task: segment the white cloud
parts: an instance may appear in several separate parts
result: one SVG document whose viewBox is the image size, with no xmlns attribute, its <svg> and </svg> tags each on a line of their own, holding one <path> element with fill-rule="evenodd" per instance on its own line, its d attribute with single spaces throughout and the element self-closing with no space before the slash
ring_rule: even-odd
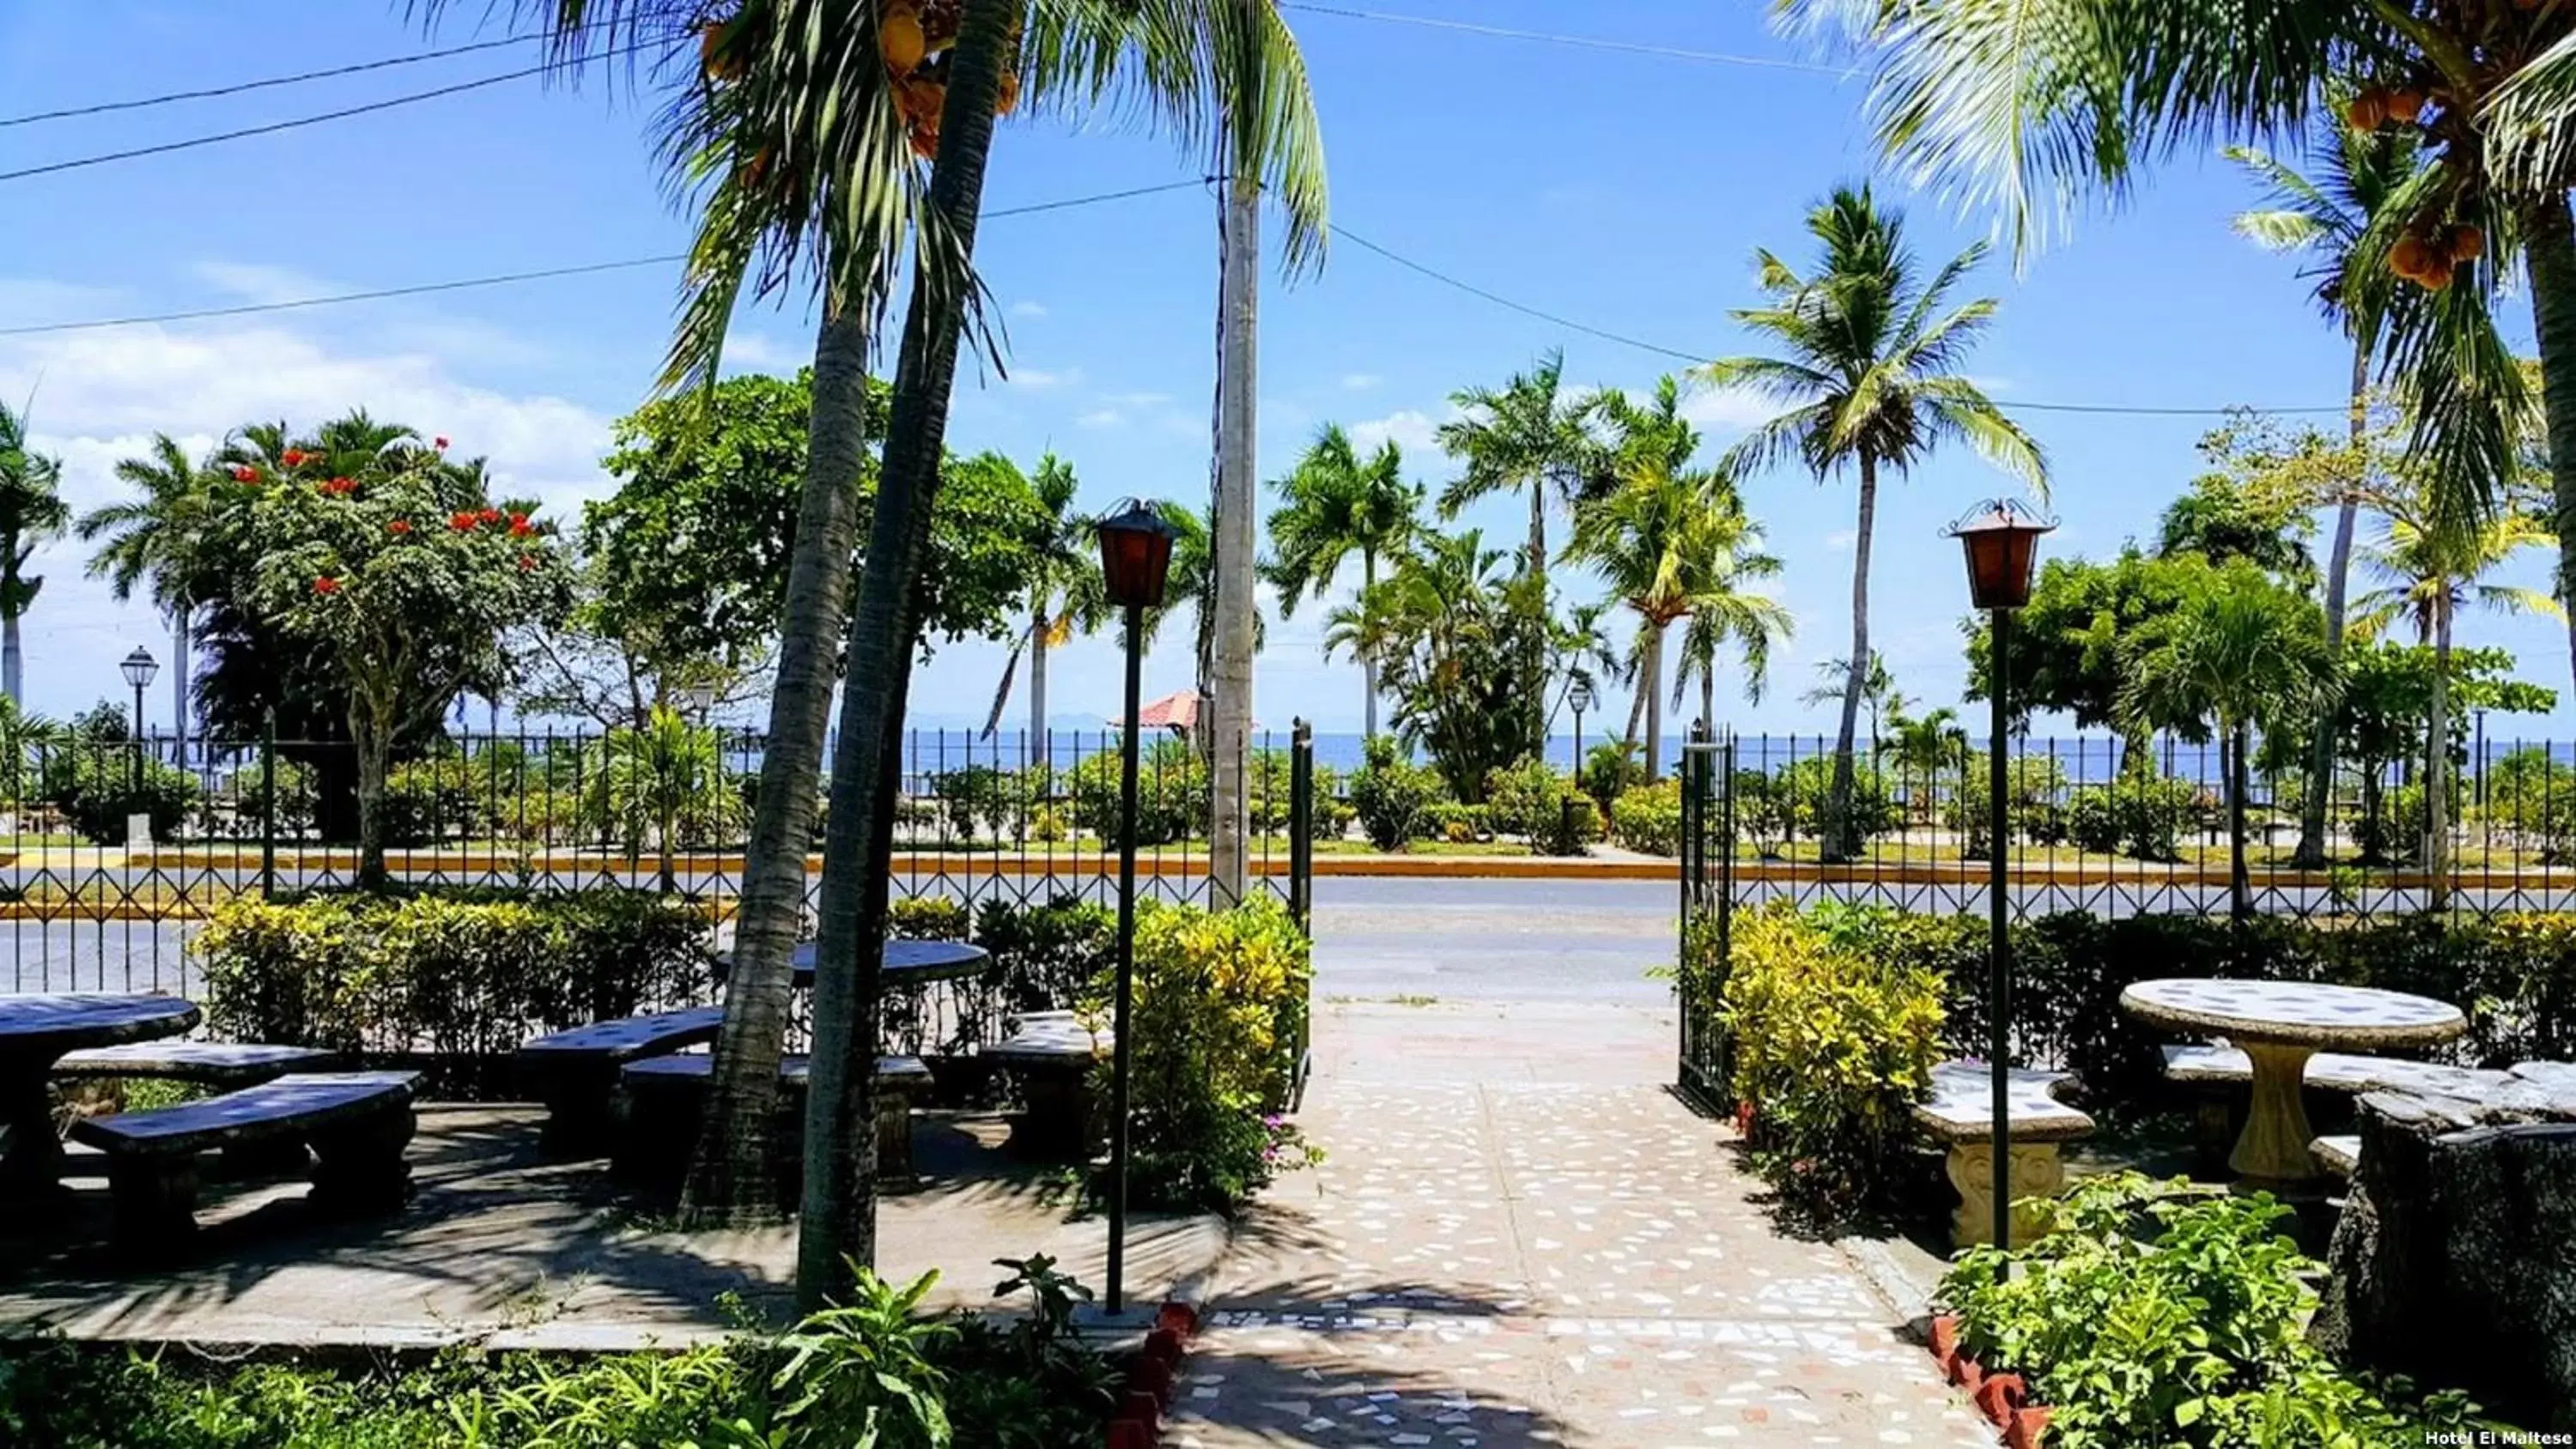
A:
<svg viewBox="0 0 2576 1449">
<path fill-rule="evenodd" d="M 1438 449 L 1437 422 L 1424 412 L 1409 409 L 1396 412 L 1386 417 L 1352 424 L 1347 430 L 1355 447 L 1364 452 L 1373 451 L 1386 442 L 1393 441 L 1407 452 L 1424 454 Z"/>
<path fill-rule="evenodd" d="M 1748 431 L 1778 415 L 1783 410 L 1777 402 L 1747 391 L 1728 389 L 1696 389 L 1683 399 L 1681 410 L 1683 417 L 1698 427 L 1713 431 L 1733 433 Z"/>
<path fill-rule="evenodd" d="M 1033 319 L 1043 319 L 1049 315 L 1049 309 L 1043 304 L 1034 300 L 1023 300 L 1013 304 L 1009 309 L 1009 316 Z"/>
<path fill-rule="evenodd" d="M 191 268 L 199 278 L 231 296 L 256 304 L 269 305 L 306 299 L 348 289 L 343 285 L 286 268 L 265 265 L 204 260 Z"/>
<path fill-rule="evenodd" d="M 1047 390 L 1079 384 L 1083 375 L 1079 367 L 1057 371 L 1032 368 L 1015 368 L 1009 372 L 1007 380 L 1011 386 L 1033 390 Z"/>
<path fill-rule="evenodd" d="M 1105 408 L 1086 412 L 1076 418 L 1077 425 L 1087 429 L 1102 430 L 1123 427 L 1126 421 L 1124 415 L 1115 409 Z"/>
<path fill-rule="evenodd" d="M 801 353 L 785 346 L 765 334 L 737 331 L 729 334 L 726 340 L 724 360 L 728 370 L 758 370 L 802 367 L 811 361 L 810 349 Z"/>
<path fill-rule="evenodd" d="M 1828 551 L 1836 553 L 1848 553 L 1853 550 L 1857 539 L 1857 530 L 1846 529 L 1829 533 L 1824 540 L 1824 545 Z"/>
<path fill-rule="evenodd" d="M 1150 391 L 1103 394 L 1101 400 L 1112 407 L 1140 409 L 1154 408 L 1170 403 L 1173 397 L 1166 393 Z"/>
<path fill-rule="evenodd" d="M 1358 391 L 1370 390 L 1380 385 L 1383 380 L 1381 376 L 1373 373 L 1359 372 L 1345 375 L 1341 380 L 1341 385 L 1345 390 Z"/>
</svg>

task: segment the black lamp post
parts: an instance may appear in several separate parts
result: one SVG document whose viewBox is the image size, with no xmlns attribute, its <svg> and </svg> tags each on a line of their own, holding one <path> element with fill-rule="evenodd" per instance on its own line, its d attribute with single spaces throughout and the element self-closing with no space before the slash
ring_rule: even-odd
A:
<svg viewBox="0 0 2576 1449">
<path fill-rule="evenodd" d="M 2009 1250 L 2011 1243 L 2009 1167 L 2009 1008 L 2011 967 L 2007 886 L 2008 835 L 2007 694 L 2009 640 L 2012 612 L 2029 602 L 2038 538 L 2056 526 L 2023 513 L 2008 499 L 1980 505 L 1947 531 L 1962 542 L 1973 606 L 1990 614 L 1989 691 L 1992 711 L 1990 729 L 1990 901 L 1991 923 L 1989 998 L 1994 1239 L 1998 1248 Z"/>
<path fill-rule="evenodd" d="M 1572 823 L 1577 800 L 1583 796 L 1583 716 L 1594 704 L 1594 695 L 1588 679 L 1578 677 L 1569 688 L 1568 701 L 1574 717 L 1573 759 L 1572 772 L 1575 788 L 1560 798 L 1561 836 L 1576 855 L 1584 852 L 1582 842 Z M 1584 808 L 1593 808 L 1587 803 Z"/>
<path fill-rule="evenodd" d="M 134 691 L 134 706 L 132 718 L 134 748 L 130 773 L 130 789 L 139 796 L 142 780 L 143 722 L 143 701 L 145 691 L 157 675 L 159 665 L 153 655 L 145 648 L 138 646 L 120 663 L 121 673 Z"/>
<path fill-rule="evenodd" d="M 1131 1012 L 1135 913 L 1135 845 L 1138 792 L 1143 614 L 1163 603 L 1175 530 L 1154 508 L 1132 500 L 1119 512 L 1098 521 L 1097 528 L 1107 599 L 1125 613 L 1125 707 L 1122 749 L 1119 888 L 1111 1116 L 1111 1173 L 1106 1307 L 1113 1316 L 1122 1311 L 1129 1151 Z"/>
</svg>

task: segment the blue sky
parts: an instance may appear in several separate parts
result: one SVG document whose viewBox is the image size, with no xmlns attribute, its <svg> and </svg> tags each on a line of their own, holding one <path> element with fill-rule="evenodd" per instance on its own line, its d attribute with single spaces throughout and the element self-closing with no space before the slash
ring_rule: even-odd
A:
<svg viewBox="0 0 2576 1449">
<path fill-rule="evenodd" d="M 1832 184 L 1872 174 L 1859 82 L 1823 72 L 1581 49 L 1313 12 L 1296 12 L 1326 130 L 1334 220 L 1425 265 L 1590 325 L 1711 357 L 1746 350 L 1729 310 L 1751 303 L 1754 247 L 1803 256 L 1802 211 Z M 686 238 L 649 151 L 649 105 L 618 89 L 517 82 L 323 126 L 0 184 L 12 221 L 0 250 L 0 328 L 257 301 L 674 252 Z M 666 342 L 674 269 L 648 268 L 506 288 L 168 326 L 0 338 L 0 395 L 25 400 L 83 507 L 112 494 L 109 466 L 157 428 L 202 442 L 252 418 L 310 421 L 358 404 L 489 455 L 505 481 L 567 510 L 609 486 L 596 469 L 609 422 L 645 395 Z M 951 446 L 1069 457 L 1094 505 L 1128 494 L 1206 497 L 1216 207 L 1189 189 L 988 225 L 979 259 L 1008 320 L 1010 376 L 961 382 Z M 2334 404 L 2347 364 L 2285 259 L 2262 254 L 2226 230 L 2253 190 L 2217 157 L 2166 165 L 2120 214 L 2093 216 L 2019 276 L 1996 260 L 1973 280 L 2003 311 L 1971 369 L 2002 401 L 2187 406 Z M 1260 380 L 1262 475 L 1275 478 L 1325 421 L 1404 441 L 1415 476 L 1436 486 L 1450 471 L 1428 439 L 1459 386 L 1498 382 L 1560 344 L 1575 381 L 1642 389 L 1675 363 L 1513 313 L 1339 244 L 1321 277 L 1265 293 Z M 0 110 L 12 115 L 370 60 L 424 48 L 396 4 L 94 0 L 86 5 L 0 5 Z M 1878 521 L 1874 634 L 1909 696 L 1956 702 L 1964 583 L 1940 526 L 2006 481 L 1962 452 L 1887 490 Z M 2214 420 L 2027 413 L 2057 476 L 2055 554 L 2109 552 L 2141 532 L 2197 469 L 2192 442 Z M 1744 728 L 1814 730 L 1830 722 L 1796 700 L 1817 662 L 1848 648 L 1852 489 L 1785 471 L 1747 482 L 1801 626 L 1764 705 L 1731 711 Z M 0 171 L 335 109 L 532 64 L 532 47 L 109 116 L 0 128 Z M 1572 8 L 1523 0 L 1382 0 L 1387 11 L 1781 60 L 1815 59 L 1767 32 L 1760 4 L 1632 0 Z M 68 543 L 45 551 L 48 592 L 27 620 L 31 703 L 61 713 L 120 691 L 113 662 L 137 641 L 168 649 L 145 611 L 112 603 Z M 993 208 L 1188 178 L 1202 167 L 1152 135 L 1030 118 L 1005 129 L 987 187 Z M 1255 709 L 1264 724 L 1357 727 L 1357 668 L 1321 659 L 1319 610 L 1272 623 Z M 944 648 L 913 691 L 920 724 L 980 722 L 1000 663 L 998 648 Z M 1112 650 L 1078 643 L 1054 675 L 1056 721 L 1095 720 L 1115 707 Z M 809 348 L 803 298 L 740 318 L 736 364 L 789 370 Z M 2556 624 L 2477 618 L 2463 639 L 2515 648 L 2529 677 L 2565 688 Z M 1985 236 L 1985 226 L 1884 178 L 1931 259 Z M 1713 453 L 1753 415 L 1739 399 L 1698 401 Z M 1186 684 L 1179 631 L 1148 664 L 1149 693 Z M 1499 542 L 1520 536 L 1520 513 L 1506 500 L 1468 513 Z M 2517 296 L 2505 309 L 2527 347 L 2527 307 Z"/>
</svg>

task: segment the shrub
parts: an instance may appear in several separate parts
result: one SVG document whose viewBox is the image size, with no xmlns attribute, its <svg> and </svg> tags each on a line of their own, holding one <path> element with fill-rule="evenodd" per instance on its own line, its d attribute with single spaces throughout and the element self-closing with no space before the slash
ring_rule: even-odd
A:
<svg viewBox="0 0 2576 1449">
<path fill-rule="evenodd" d="M 513 1051 L 527 1037 L 704 997 L 710 980 L 706 921 L 686 904 L 666 897 L 612 889 L 517 897 L 489 892 L 461 898 L 328 895 L 290 903 L 241 898 L 218 907 L 186 949 L 203 978 L 207 1023 L 221 1037 L 382 1054 L 422 1052 L 491 1055 Z"/>
<path fill-rule="evenodd" d="M 951 941 L 966 941 L 969 935 L 970 917 L 966 903 L 946 897 L 912 897 L 892 901 L 889 906 L 889 937 L 896 939 Z"/>
<path fill-rule="evenodd" d="M 2576 768 L 2555 762 L 2545 747 L 2525 747 L 2512 751 L 2490 765 L 2486 773 L 2484 804 L 2477 809 L 2484 819 L 2527 849 L 2537 849 L 2545 863 L 2564 863 L 2576 850 Z"/>
<path fill-rule="evenodd" d="M 1189 742 L 1167 736 L 1146 743 L 1140 753 L 1136 844 L 1143 847 L 1176 843 L 1204 834 L 1209 801 L 1209 778 L 1205 765 Z M 1068 784 L 1076 821 L 1112 849 L 1120 845 L 1122 759 L 1117 749 L 1101 749 L 1077 763 L 1069 773 Z"/>
<path fill-rule="evenodd" d="M 1135 994 L 1131 1009 L 1131 1193 L 1141 1205 L 1232 1208 L 1267 1183 L 1278 1170 L 1315 1160 L 1295 1128 L 1273 1114 L 1291 1091 L 1304 1036 L 1310 977 L 1310 945 L 1280 904 L 1264 897 L 1221 913 L 1151 902 L 1140 911 L 1135 942 Z"/>
<path fill-rule="evenodd" d="M 2157 778 L 2122 779 L 2105 786 L 2088 786 L 2072 792 L 2067 809 L 2066 836 L 2079 850 L 2104 854 L 2123 854 L 2141 860 L 2165 862 L 2180 859 L 2180 838 L 2195 815 L 2196 793 L 2188 781 Z"/>
<path fill-rule="evenodd" d="M 1619 796 L 1611 806 L 1611 834 L 1617 844 L 1645 853 L 1668 856 L 1678 855 L 1681 844 L 1682 816 L 1681 786 L 1678 779 L 1668 778 L 1651 784 L 1632 788 Z"/>
<path fill-rule="evenodd" d="M 1425 812 L 1427 832 L 1432 838 L 1454 844 L 1465 844 L 1492 839 L 1493 832 L 1487 807 L 1442 800 L 1433 802 Z"/>
<path fill-rule="evenodd" d="M 951 837 L 969 843 L 977 837 L 979 823 L 987 835 L 999 840 L 1010 818 L 1013 804 L 1010 777 L 992 766 L 972 765 L 935 775 L 932 784 Z"/>
<path fill-rule="evenodd" d="M 1960 1345 L 1988 1371 L 2022 1374 L 2035 1401 L 2052 1406 L 2049 1441 L 2076 1449 L 2134 1445 L 2262 1445 L 2293 1449 L 2442 1442 L 2432 1435 L 2476 1428 L 2469 1402 L 2446 1392 L 2412 1403 L 2402 1382 L 2377 1383 L 2339 1370 L 2308 1338 L 2304 1327 L 2315 1297 L 2302 1278 L 2318 1270 L 2277 1227 L 2293 1213 L 2266 1193 L 2244 1198 L 2202 1194 L 2126 1174 L 2092 1179 L 2052 1206 L 2053 1230 L 2015 1255 L 1980 1246 L 1965 1253 L 1940 1287 L 1938 1300 L 1960 1316 Z"/>
<path fill-rule="evenodd" d="M 397 765 L 388 772 L 380 817 L 388 846 L 418 846 L 488 835 L 494 818 L 492 778 L 462 754 L 446 753 Z"/>
<path fill-rule="evenodd" d="M 1597 743 L 1587 752 L 1580 771 L 1583 788 L 1606 812 L 1626 790 L 1645 782 L 1645 772 L 1637 746 L 1614 740 Z"/>
<path fill-rule="evenodd" d="M 1759 769 L 1738 769 L 1732 781 L 1732 810 L 1736 831 L 1752 842 L 1761 858 L 1768 860 L 1778 859 L 1786 843 L 1797 832 L 1796 800 L 1777 776 Z"/>
<path fill-rule="evenodd" d="M 1866 1206 L 1880 1191 L 1911 1139 L 1910 1107 L 1928 1091 L 1931 1068 L 1941 1057 L 1941 982 L 1930 970 L 1889 958 L 1875 938 L 1894 913 L 1853 908 L 1820 909 L 1811 918 L 1783 905 L 1736 915 L 1721 1014 L 1732 1037 L 1732 1093 L 1755 1109 L 1751 1142 L 1757 1166 L 1794 1209 L 1830 1220 Z"/>
<path fill-rule="evenodd" d="M 1097 992 L 1098 984 L 1115 964 L 1117 916 L 1109 906 L 1086 902 L 1074 895 L 1059 894 L 1043 905 L 1030 905 L 996 898 L 985 901 L 977 910 L 973 939 L 992 954 L 991 980 L 999 987 L 1005 1008 L 1016 1011 L 1068 1009 Z"/>
<path fill-rule="evenodd" d="M 1832 797 L 1833 756 L 1829 753 L 1796 760 L 1778 772 L 1776 784 L 1788 800 L 1790 817 L 1797 829 L 1814 838 L 1822 838 Z M 1855 760 L 1851 806 L 1853 825 L 1863 841 L 1893 832 L 1902 824 L 1902 808 L 1889 792 L 1887 777 L 1868 760 Z"/>
<path fill-rule="evenodd" d="M 138 774 L 134 747 L 108 744 L 68 743 L 47 754 L 41 776 L 45 795 L 77 833 L 99 844 L 122 844 L 127 838 L 129 816 L 148 815 L 155 841 L 173 839 L 197 807 L 199 791 L 192 775 L 153 758 L 144 758 Z"/>
<path fill-rule="evenodd" d="M 1437 773 L 1403 758 L 1393 737 L 1379 735 L 1366 741 L 1364 765 L 1349 777 L 1349 802 L 1369 842 L 1379 850 L 1395 850 L 1431 830 L 1431 806 L 1442 797 Z"/>
</svg>

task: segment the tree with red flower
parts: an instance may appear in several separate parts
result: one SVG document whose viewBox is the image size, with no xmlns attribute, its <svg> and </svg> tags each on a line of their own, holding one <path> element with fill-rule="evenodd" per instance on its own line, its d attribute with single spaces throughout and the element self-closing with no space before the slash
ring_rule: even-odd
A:
<svg viewBox="0 0 2576 1449">
<path fill-rule="evenodd" d="M 327 575 L 315 577 L 312 584 L 313 592 L 322 595 L 330 595 L 340 592 L 342 585 L 338 578 Z"/>
<path fill-rule="evenodd" d="M 408 519 L 396 518 L 387 524 L 388 533 L 395 536 L 409 535 L 413 530 L 413 526 Z"/>
<path fill-rule="evenodd" d="M 252 484 L 257 482 L 259 475 L 256 469 L 247 465 L 233 465 L 228 471 L 231 478 L 237 483 Z"/>
<path fill-rule="evenodd" d="M 437 451 L 444 453 L 450 446 L 449 439 L 444 435 L 433 438 L 433 448 Z"/>
</svg>

